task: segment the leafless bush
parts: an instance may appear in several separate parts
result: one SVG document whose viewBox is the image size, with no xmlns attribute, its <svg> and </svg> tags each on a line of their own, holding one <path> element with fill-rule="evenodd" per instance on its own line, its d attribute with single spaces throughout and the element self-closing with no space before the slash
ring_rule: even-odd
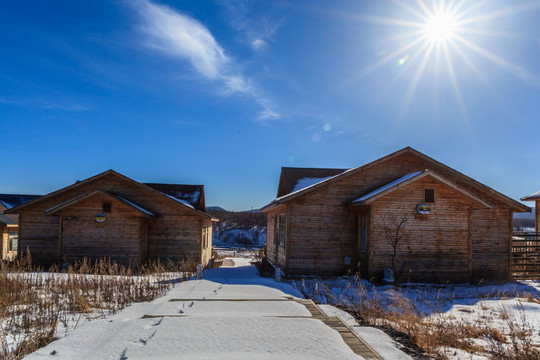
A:
<svg viewBox="0 0 540 360">
<path fill-rule="evenodd" d="M 196 265 L 194 261 L 189 259 L 178 263 L 169 262 L 163 263 L 158 261 L 133 268 L 119 265 L 113 262 L 103 259 L 92 262 L 86 259 L 65 268 L 54 267 L 45 272 L 32 266 L 30 255 L 28 254 L 12 263 L 0 263 L 0 358 L 8 360 L 19 359 L 54 340 L 55 334 L 62 330 L 68 331 L 78 326 L 81 320 L 101 317 L 114 313 L 136 302 L 149 301 L 161 295 L 177 282 L 185 280 L 192 276 Z"/>
<path fill-rule="evenodd" d="M 362 280 L 356 279 L 336 287 L 330 282 L 315 280 L 303 280 L 299 282 L 292 282 L 294 286 L 306 296 L 318 302 L 327 303 L 342 308 L 356 317 L 360 323 L 406 334 L 412 342 L 421 348 L 428 355 L 440 359 L 459 358 L 463 355 L 460 351 L 493 359 L 514 360 L 520 359 L 527 360 L 540 359 L 540 349 L 533 343 L 534 327 L 527 321 L 522 304 L 517 320 L 505 307 L 496 311 L 497 316 L 503 321 L 502 325 L 497 326 L 493 324 L 492 313 L 477 317 L 471 317 L 466 320 L 443 314 L 444 300 L 427 293 L 423 299 L 410 299 L 403 290 L 386 290 L 382 293 Z M 526 293 L 516 295 L 528 302 L 537 302 L 538 298 Z M 418 303 L 429 302 L 430 317 L 418 307 Z M 495 298 L 506 297 L 507 294 L 491 294 Z"/>
</svg>

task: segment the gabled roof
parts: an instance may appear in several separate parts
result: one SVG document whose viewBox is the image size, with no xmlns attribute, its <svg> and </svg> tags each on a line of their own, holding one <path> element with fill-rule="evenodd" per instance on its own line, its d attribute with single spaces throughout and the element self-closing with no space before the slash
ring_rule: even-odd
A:
<svg viewBox="0 0 540 360">
<path fill-rule="evenodd" d="M 162 193 L 173 197 L 181 202 L 201 211 L 206 211 L 205 207 L 204 194 L 204 186 L 202 185 L 161 184 L 157 183 L 144 183 L 144 185 L 148 186 Z"/>
<path fill-rule="evenodd" d="M 33 200 L 37 198 L 41 197 L 41 195 L 34 195 L 12 194 L 0 194 L 0 202 L 6 209 L 10 209 Z"/>
<path fill-rule="evenodd" d="M 144 216 L 155 216 L 153 213 L 134 203 L 120 196 L 105 191 L 99 190 L 94 191 L 85 193 L 62 203 L 54 206 L 51 208 L 46 210 L 45 213 L 49 215 L 53 215 L 58 213 L 65 209 L 80 203 L 81 202 L 97 195 L 102 195 L 108 198 L 117 203 L 119 203 L 132 209 L 138 212 Z"/>
<path fill-rule="evenodd" d="M 169 196 L 144 184 L 131 179 L 113 170 L 108 170 L 104 172 L 84 180 L 78 181 L 71 185 L 60 189 L 31 201 L 12 208 L 6 211 L 5 213 L 14 214 L 18 213 L 22 209 L 53 197 L 64 192 L 71 190 L 105 176 L 112 175 L 116 176 L 141 188 L 173 201 L 177 204 L 198 214 L 204 217 L 211 219 L 211 216 L 204 212 L 181 202 L 182 201 L 176 201 Z"/>
<path fill-rule="evenodd" d="M 392 192 L 408 185 L 427 176 L 429 176 L 436 179 L 460 193 L 464 195 L 485 208 L 491 208 L 490 204 L 489 204 L 473 194 L 434 172 L 427 169 L 426 170 L 420 171 L 406 175 L 375 190 L 366 194 L 359 198 L 352 201 L 351 205 L 367 205 L 372 202 L 391 193 Z"/>
<path fill-rule="evenodd" d="M 277 196 L 278 198 L 319 182 L 346 171 L 346 169 L 316 168 L 306 168 L 282 167 L 280 177 Z"/>
<path fill-rule="evenodd" d="M 385 162 L 395 157 L 402 155 L 406 153 L 410 153 L 434 165 L 452 173 L 457 178 L 475 188 L 492 196 L 502 202 L 511 207 L 516 211 L 524 212 L 532 210 L 530 208 L 504 195 L 448 166 L 441 163 L 410 147 L 406 147 L 393 153 L 362 166 L 347 170 L 313 185 L 295 192 L 284 195 L 275 199 L 267 205 L 260 209 L 265 210 L 292 200 L 314 190 L 321 188 L 321 187 L 370 168 Z"/>
<path fill-rule="evenodd" d="M 521 198 L 522 201 L 531 201 L 540 200 L 540 191 L 539 191 L 535 193 Z"/>
</svg>

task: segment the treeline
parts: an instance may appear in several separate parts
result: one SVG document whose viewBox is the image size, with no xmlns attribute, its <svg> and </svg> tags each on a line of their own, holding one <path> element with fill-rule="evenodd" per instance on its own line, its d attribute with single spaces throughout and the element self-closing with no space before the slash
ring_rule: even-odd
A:
<svg viewBox="0 0 540 360">
<path fill-rule="evenodd" d="M 228 211 L 224 210 L 207 210 L 207 213 L 213 217 L 219 219 L 219 224 L 227 223 L 228 224 L 233 224 L 251 227 L 258 226 L 266 226 L 266 213 L 245 211 L 241 212 Z"/>
<path fill-rule="evenodd" d="M 534 228 L 535 226 L 535 221 L 534 219 L 526 218 L 520 218 L 522 219 L 517 218 L 519 219 L 514 219 L 513 225 L 515 230 L 520 230 L 524 228 Z"/>
</svg>

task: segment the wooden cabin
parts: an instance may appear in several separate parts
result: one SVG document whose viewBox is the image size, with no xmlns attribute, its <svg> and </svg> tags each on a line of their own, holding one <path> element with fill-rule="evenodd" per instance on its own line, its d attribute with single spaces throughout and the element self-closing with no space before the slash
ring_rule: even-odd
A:
<svg viewBox="0 0 540 360">
<path fill-rule="evenodd" d="M 535 203 L 535 231 L 537 234 L 540 233 L 540 191 L 525 197 L 521 198 L 522 201 L 534 201 Z"/>
<path fill-rule="evenodd" d="M 212 217 L 205 212 L 204 189 L 202 185 L 154 184 L 140 183 L 112 170 L 99 174 L 61 189 L 29 202 L 9 209 L 6 213 L 19 215 L 19 250 L 29 249 L 34 263 L 44 265 L 68 263 L 85 258 L 93 259 L 106 258 L 126 264 L 134 264 L 155 259 L 178 261 L 189 257 L 206 267 L 212 255 Z"/>
<path fill-rule="evenodd" d="M 353 169 L 320 169 L 282 168 L 276 199 L 261 209 L 267 213 L 267 233 L 266 258 L 288 275 L 340 275 L 359 272 L 367 279 L 382 280 L 385 269 L 393 269 L 399 281 L 454 283 L 488 280 L 505 281 L 510 275 L 511 247 L 513 212 L 531 211 L 528 207 L 411 148 L 407 147 L 375 161 Z"/>
<path fill-rule="evenodd" d="M 18 216 L 13 214 L 5 215 L 4 211 L 12 208 L 40 197 L 39 195 L 4 194 L 0 194 L 0 246 L 1 250 L 0 257 L 1 260 L 12 260 L 17 256 L 18 242 Z"/>
</svg>

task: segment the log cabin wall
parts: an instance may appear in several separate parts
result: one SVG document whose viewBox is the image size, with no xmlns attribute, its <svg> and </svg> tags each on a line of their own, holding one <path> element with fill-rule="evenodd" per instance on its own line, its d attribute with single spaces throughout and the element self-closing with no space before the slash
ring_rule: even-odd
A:
<svg viewBox="0 0 540 360">
<path fill-rule="evenodd" d="M 267 220 L 266 255 L 267 259 L 284 271 L 286 273 L 288 273 L 287 250 L 290 245 L 290 230 L 288 230 L 288 213 L 287 206 L 283 205 L 275 208 L 270 212 L 267 213 Z M 285 216 L 286 220 L 285 239 L 284 246 L 281 246 L 279 242 L 279 215 Z"/>
<path fill-rule="evenodd" d="M 508 278 L 510 272 L 509 263 L 512 219 L 510 215 L 512 208 L 501 200 L 493 191 L 445 166 L 409 151 L 404 152 L 369 164 L 357 170 L 345 174 L 336 180 L 314 189 L 279 206 L 289 206 L 289 233 L 288 274 L 311 274 L 330 275 L 343 274 L 349 269 L 355 271 L 355 261 L 362 260 L 357 251 L 358 231 L 358 215 L 347 205 L 352 201 L 395 180 L 401 176 L 426 169 L 430 169 L 453 182 L 458 186 L 477 196 L 493 206 L 493 210 L 475 210 L 470 221 L 472 234 L 472 257 L 470 266 L 471 278 L 482 278 L 486 280 L 503 280 Z M 469 259 L 463 248 L 464 219 L 469 221 L 468 212 L 460 210 L 454 215 L 459 224 L 460 244 L 453 257 L 464 255 L 464 260 L 459 260 L 453 276 L 458 281 L 464 279 L 463 275 L 457 275 L 464 263 L 468 263 Z M 274 223 L 271 215 L 277 211 L 275 205 L 266 210 L 268 214 L 267 242 L 269 259 L 276 261 L 272 254 L 272 244 Z M 345 257 L 352 257 L 351 266 L 345 265 Z M 440 230 L 449 229 L 444 223 L 439 223 Z M 492 264 L 487 259 L 496 259 Z"/>
<path fill-rule="evenodd" d="M 154 213 L 158 217 L 149 225 L 148 236 L 148 259 L 164 259 L 179 260 L 191 255 L 197 263 L 202 260 L 200 248 L 201 240 L 201 216 L 195 214 L 189 209 L 176 205 L 173 200 L 143 189 L 139 186 L 115 174 L 107 174 L 92 181 L 84 183 L 77 187 L 55 195 L 22 209 L 19 215 L 20 227 L 20 238 L 19 244 L 21 249 L 29 249 L 35 264 L 48 265 L 57 261 L 58 257 L 59 221 L 59 216 L 46 215 L 45 211 L 57 205 L 70 200 L 79 195 L 96 190 L 107 191 L 121 196 Z"/>
<path fill-rule="evenodd" d="M 535 211 L 534 219 L 535 223 L 534 228 L 537 234 L 540 234 L 540 200 L 536 200 L 535 202 L 535 206 L 534 213 Z"/>
<path fill-rule="evenodd" d="M 454 283 L 467 282 L 469 275 L 469 212 L 476 204 L 462 194 L 433 178 L 426 177 L 376 200 L 371 206 L 372 228 L 370 243 L 370 276 L 381 281 L 384 269 L 391 268 L 391 259 L 393 251 L 386 232 L 393 238 L 396 234 L 396 221 L 406 220 L 399 234 L 404 237 L 397 243 L 396 270 L 395 276 L 399 281 L 428 282 L 444 283 L 448 281 Z M 424 215 L 418 214 L 416 210 L 417 205 L 424 202 L 424 189 L 434 189 L 435 202 L 430 203 L 431 213 Z"/>
<path fill-rule="evenodd" d="M 90 259 L 108 258 L 112 260 L 126 264 L 134 264 L 147 259 L 141 259 L 141 246 L 142 241 L 141 224 L 146 222 L 146 218 L 144 218 L 136 211 L 118 203 L 112 202 L 110 212 L 104 214 L 107 218 L 102 224 L 95 221 L 96 215 L 101 214 L 104 202 L 110 203 L 110 199 L 103 195 L 97 195 L 62 211 L 61 218 L 61 225 L 60 262 L 71 262 L 86 257 Z"/>
<path fill-rule="evenodd" d="M 472 270 L 471 281 L 490 280 L 497 280 L 504 281 L 510 279 L 511 253 L 511 244 L 513 221 L 512 213 L 505 207 L 497 206 L 490 210 L 477 210 L 473 211 L 472 250 Z"/>
<path fill-rule="evenodd" d="M 9 247 L 8 241 L 9 233 L 7 227 L 0 223 L 0 231 L 1 251 L 1 258 L 2 260 L 7 258 L 8 256 L 8 245 Z"/>
</svg>

